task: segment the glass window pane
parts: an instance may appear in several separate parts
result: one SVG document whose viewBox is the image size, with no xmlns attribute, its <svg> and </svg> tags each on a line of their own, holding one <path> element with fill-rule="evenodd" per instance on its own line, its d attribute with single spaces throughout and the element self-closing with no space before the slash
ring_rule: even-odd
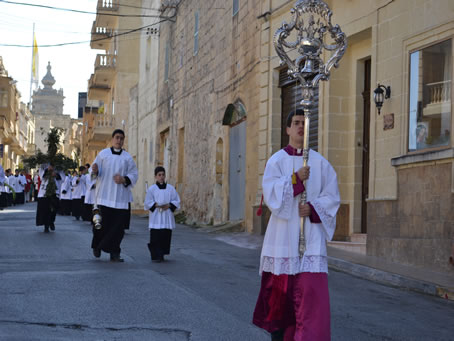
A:
<svg viewBox="0 0 454 341">
<path fill-rule="evenodd" d="M 164 76 L 164 80 L 167 81 L 169 77 L 170 61 L 170 42 L 168 41 L 166 42 L 165 57 L 165 65 Z"/>
<path fill-rule="evenodd" d="M 199 14 L 197 11 L 195 14 L 195 18 L 194 37 L 194 50 L 193 52 L 194 56 L 197 55 L 199 47 Z"/>
<path fill-rule="evenodd" d="M 415 151 L 430 148 L 446 146 L 450 145 L 451 119 L 451 94 L 452 72 L 452 53 L 451 40 L 443 42 L 412 53 L 410 56 L 410 78 L 409 101 L 409 151 Z"/>
<path fill-rule="evenodd" d="M 234 16 L 238 13 L 239 9 L 239 0 L 233 0 L 233 16 Z"/>
<path fill-rule="evenodd" d="M 0 107 L 7 107 L 8 105 L 8 93 L 6 89 L 4 88 L 0 88 Z"/>
</svg>

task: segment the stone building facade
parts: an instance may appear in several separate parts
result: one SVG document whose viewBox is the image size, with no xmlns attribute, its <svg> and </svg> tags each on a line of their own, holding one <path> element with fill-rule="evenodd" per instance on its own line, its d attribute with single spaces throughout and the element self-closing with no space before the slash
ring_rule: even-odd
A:
<svg viewBox="0 0 454 341">
<path fill-rule="evenodd" d="M 160 164 L 166 168 L 169 181 L 175 185 L 181 197 L 188 223 L 220 224 L 229 221 L 238 221 L 251 231 L 253 220 L 253 206 L 257 203 L 259 179 L 257 175 L 259 166 L 258 157 L 259 104 L 260 28 L 261 1 L 215 1 L 187 0 L 162 3 L 162 16 L 173 18 L 160 24 L 156 130 L 155 142 L 153 148 L 154 166 Z M 148 183 L 153 182 L 152 167 L 148 171 Z"/>
<path fill-rule="evenodd" d="M 140 36 L 138 83 L 130 89 L 129 98 L 129 108 L 128 127 L 126 133 L 128 136 L 128 151 L 132 156 L 136 163 L 139 173 L 138 183 L 132 188 L 134 199 L 133 206 L 135 210 L 143 209 L 143 205 L 147 187 L 154 183 L 154 169 L 156 165 L 156 146 L 157 130 L 156 131 L 157 110 L 158 74 L 159 60 L 159 47 L 160 23 L 162 19 L 158 17 L 148 17 L 160 13 L 155 10 L 151 10 L 147 8 L 160 8 L 161 4 L 160 0 L 148 1 L 146 6 L 143 7 L 141 14 L 143 15 L 141 25 L 144 29 Z"/>
<path fill-rule="evenodd" d="M 1 164 L 5 170 L 9 168 L 13 170 L 20 167 L 21 157 L 33 154 L 35 150 L 35 123 L 34 118 L 29 109 L 21 100 L 21 95 L 16 86 L 16 81 L 8 75 L 8 71 L 3 63 L 2 57 L 0 55 L 0 160 Z"/>
<path fill-rule="evenodd" d="M 92 49 L 103 50 L 103 53 L 99 53 L 94 62 L 94 70 L 88 82 L 88 101 L 99 101 L 99 107 L 95 110 L 85 110 L 83 122 L 85 129 L 82 160 L 85 163 L 91 163 L 99 151 L 110 145 L 111 135 L 114 129 L 119 128 L 126 131 L 128 127 L 129 107 L 129 94 L 130 88 L 137 84 L 139 65 L 139 50 L 140 38 L 142 34 L 140 12 L 141 14 L 142 1 L 138 0 L 128 1 L 128 5 L 120 4 L 120 0 L 98 0 L 96 17 L 91 29 L 91 41 L 90 45 Z M 124 148 L 128 149 L 128 137 L 127 135 Z"/>
<path fill-rule="evenodd" d="M 403 264 L 429 268 L 433 270 L 454 272 L 450 257 L 454 257 L 454 170 L 452 103 L 454 16 L 454 2 L 447 0 L 434 1 L 426 0 L 359 0 L 343 1 L 327 0 L 333 14 L 332 21 L 340 26 L 347 36 L 349 46 L 337 70 L 332 71 L 330 81 L 321 83 L 319 98 L 317 148 L 333 165 L 337 172 L 342 202 L 338 215 L 336 239 L 348 241 L 356 234 L 367 235 L 367 254 Z M 288 20 L 294 1 L 262 1 L 262 13 L 266 14 L 261 26 L 262 38 L 262 61 L 260 81 L 260 134 L 264 136 L 259 148 L 259 157 L 261 164 L 275 151 L 280 148 L 281 118 L 287 86 L 280 77 L 282 71 L 272 45 L 272 35 L 284 20 Z M 380 85 L 391 88 L 390 98 L 386 98 L 379 114 L 374 101 L 374 91 Z"/>
</svg>

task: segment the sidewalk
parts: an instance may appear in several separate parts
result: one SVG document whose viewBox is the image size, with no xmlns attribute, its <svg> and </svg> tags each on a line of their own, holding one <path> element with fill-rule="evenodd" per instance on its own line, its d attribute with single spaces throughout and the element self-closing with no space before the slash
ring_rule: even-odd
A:
<svg viewBox="0 0 454 341">
<path fill-rule="evenodd" d="M 450 300 L 454 300 L 454 274 L 445 274 L 431 271 L 426 269 L 403 265 L 391 262 L 375 257 L 342 250 L 331 247 L 328 247 L 328 257 L 329 267 L 334 270 L 345 272 L 355 276 L 383 284 L 427 294 L 441 297 Z"/>
<path fill-rule="evenodd" d="M 344 272 L 358 277 L 386 285 L 440 297 L 454 301 L 454 274 L 433 272 L 425 269 L 393 263 L 376 257 L 361 254 L 342 250 L 328 246 L 328 257 L 329 267 L 331 270 Z M 244 232 L 235 232 L 235 224 L 216 227 L 203 227 L 195 229 L 202 233 L 212 233 L 219 234 L 218 239 L 229 244 L 245 248 L 261 249 L 264 236 L 254 235 Z"/>
</svg>

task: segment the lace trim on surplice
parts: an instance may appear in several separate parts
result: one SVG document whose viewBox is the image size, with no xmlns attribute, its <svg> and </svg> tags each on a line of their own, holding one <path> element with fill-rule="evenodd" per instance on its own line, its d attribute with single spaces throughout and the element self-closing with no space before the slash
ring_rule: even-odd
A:
<svg viewBox="0 0 454 341">
<path fill-rule="evenodd" d="M 304 255 L 301 261 L 301 257 L 279 258 L 265 256 L 262 259 L 260 266 L 260 273 L 264 272 L 268 272 L 272 273 L 276 275 L 285 274 L 292 275 L 303 272 L 320 273 L 328 273 L 328 264 L 327 257 L 323 256 L 311 255 Z"/>
</svg>

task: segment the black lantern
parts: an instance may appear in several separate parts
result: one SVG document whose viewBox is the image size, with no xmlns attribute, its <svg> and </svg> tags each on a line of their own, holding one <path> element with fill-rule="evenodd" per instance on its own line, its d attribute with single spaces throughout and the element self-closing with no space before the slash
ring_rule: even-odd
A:
<svg viewBox="0 0 454 341">
<path fill-rule="evenodd" d="M 389 99 L 391 94 L 391 90 L 390 86 L 387 87 L 383 85 L 378 84 L 378 86 L 374 91 L 374 101 L 378 110 L 378 114 L 380 115 L 380 111 L 382 106 L 383 106 L 384 99 Z"/>
</svg>

